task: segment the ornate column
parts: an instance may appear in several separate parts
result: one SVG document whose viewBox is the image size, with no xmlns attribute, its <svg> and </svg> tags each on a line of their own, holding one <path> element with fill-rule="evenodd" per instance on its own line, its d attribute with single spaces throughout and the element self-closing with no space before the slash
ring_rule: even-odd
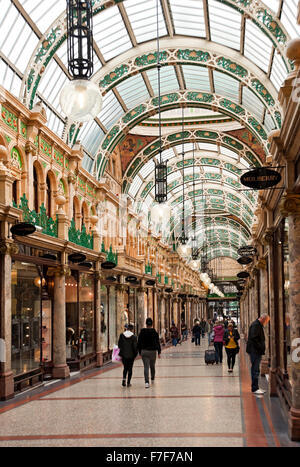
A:
<svg viewBox="0 0 300 467">
<path fill-rule="evenodd" d="M 55 378 L 68 378 L 70 375 L 69 367 L 66 363 L 66 305 L 65 286 L 66 276 L 70 276 L 70 270 L 68 266 L 62 265 L 55 268 L 49 268 L 48 273 L 49 276 L 53 276 L 54 280 L 54 306 L 53 329 L 53 365 L 52 376 Z"/>
<path fill-rule="evenodd" d="M 145 306 L 145 293 L 147 292 L 147 288 L 142 286 L 137 290 L 137 304 L 138 308 L 137 313 L 137 332 L 140 332 L 141 329 L 145 327 L 145 323 L 147 315 L 147 310 Z"/>
<path fill-rule="evenodd" d="M 0 400 L 7 400 L 14 397 L 14 382 L 13 373 L 11 367 L 11 335 L 12 331 L 11 316 L 11 254 L 18 252 L 18 247 L 12 241 L 7 239 L 0 242 L 0 262 L 1 270 L 0 283 L 1 287 L 0 292 L 1 296 L 0 317 L 0 394 Z"/>
<path fill-rule="evenodd" d="M 98 262 L 96 263 L 95 282 L 95 329 L 96 337 L 95 341 L 96 357 L 97 367 L 103 366 L 103 353 L 101 347 L 101 284 L 100 263 Z"/>
<path fill-rule="evenodd" d="M 117 310 L 116 315 L 117 321 L 117 336 L 119 336 L 124 330 L 125 321 L 124 318 L 124 295 L 126 287 L 124 284 L 119 284 L 116 286 L 117 292 Z"/>
<path fill-rule="evenodd" d="M 260 311 L 261 315 L 265 313 L 269 314 L 268 303 L 267 297 L 268 297 L 267 271 L 266 268 L 266 258 L 259 258 L 256 264 L 257 269 L 258 267 L 260 278 L 260 297 L 259 295 Z M 261 365 L 261 375 L 265 375 L 269 373 L 269 360 L 270 356 L 269 341 L 269 328 L 267 325 L 264 329 L 266 341 L 266 350 L 265 354 L 262 358 Z"/>
<path fill-rule="evenodd" d="M 300 194 L 287 193 L 282 197 L 280 205 L 281 213 L 288 218 L 289 224 L 289 279 L 290 282 L 289 297 L 290 330 L 291 340 L 291 356 L 292 354 L 290 375 L 292 391 L 292 405 L 289 414 L 289 435 L 292 440 L 296 441 L 300 441 L 300 350 L 299 346 L 300 340 Z"/>
<path fill-rule="evenodd" d="M 166 309 L 166 294 L 162 291 L 160 294 L 159 298 L 160 300 L 160 308 L 158 313 L 159 317 L 160 324 L 159 328 L 161 331 L 161 337 L 163 341 L 164 345 L 166 341 L 166 321 L 165 317 Z"/>
</svg>

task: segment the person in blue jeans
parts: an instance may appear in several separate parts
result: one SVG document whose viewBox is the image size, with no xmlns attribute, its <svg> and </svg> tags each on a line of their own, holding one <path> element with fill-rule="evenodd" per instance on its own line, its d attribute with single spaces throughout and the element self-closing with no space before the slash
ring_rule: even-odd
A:
<svg viewBox="0 0 300 467">
<path fill-rule="evenodd" d="M 178 328 L 176 326 L 174 321 L 172 321 L 172 327 L 170 329 L 171 337 L 172 341 L 172 345 L 176 347 L 177 343 L 178 343 L 179 333 Z"/>
<path fill-rule="evenodd" d="M 265 391 L 259 388 L 260 365 L 262 357 L 265 353 L 265 343 L 264 326 L 266 326 L 270 319 L 269 314 L 263 314 L 251 324 L 249 328 L 248 335 L 246 351 L 249 355 L 251 364 L 251 390 L 253 394 L 257 395 L 261 395 L 265 393 Z"/>
</svg>

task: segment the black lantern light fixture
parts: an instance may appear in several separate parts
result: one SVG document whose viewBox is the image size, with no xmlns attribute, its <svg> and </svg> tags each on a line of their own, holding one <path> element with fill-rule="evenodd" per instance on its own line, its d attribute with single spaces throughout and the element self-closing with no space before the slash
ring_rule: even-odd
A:
<svg viewBox="0 0 300 467">
<path fill-rule="evenodd" d="M 199 249 L 197 245 L 196 232 L 196 225 L 197 221 L 196 214 L 196 210 L 195 189 L 195 145 L 193 142 L 193 207 L 192 226 L 193 230 L 192 249 L 191 256 L 194 261 L 197 261 L 199 257 Z"/>
<path fill-rule="evenodd" d="M 90 80 L 94 70 L 93 61 L 93 33 L 92 28 L 93 8 L 91 0 L 67 0 L 67 7 L 66 11 L 67 17 L 67 38 L 68 60 L 68 70 L 73 79 L 62 91 L 60 97 L 60 104 L 63 111 L 71 122 L 85 122 L 93 119 L 98 115 L 102 107 L 102 98 L 99 87 L 97 84 Z"/>
<path fill-rule="evenodd" d="M 189 239 L 185 231 L 185 187 L 184 172 L 185 160 L 184 139 L 184 105 L 182 105 L 182 171 L 183 191 L 183 201 L 182 214 L 181 231 L 181 235 L 178 240 L 179 240 L 180 244 L 184 246 L 185 245 L 187 244 Z"/>
<path fill-rule="evenodd" d="M 155 165 L 155 203 L 151 210 L 151 218 L 156 224 L 163 225 L 167 225 L 170 217 L 170 208 L 167 202 L 167 161 L 163 161 L 162 156 L 162 142 L 161 119 L 161 83 L 160 74 L 161 70 L 160 55 L 159 30 L 159 1 L 157 0 L 156 3 L 157 35 L 157 68 L 158 90 L 158 98 L 159 140 L 159 160 L 154 159 Z"/>
</svg>

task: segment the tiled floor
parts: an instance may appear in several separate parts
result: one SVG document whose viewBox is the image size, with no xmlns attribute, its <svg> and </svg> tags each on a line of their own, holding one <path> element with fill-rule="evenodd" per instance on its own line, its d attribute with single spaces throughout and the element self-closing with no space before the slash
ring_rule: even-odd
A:
<svg viewBox="0 0 300 467">
<path fill-rule="evenodd" d="M 9 446 L 76 446 L 137 447 L 158 446 L 162 447 L 223 446 L 237 447 L 248 446 L 279 446 L 283 445 L 300 446 L 300 443 L 289 443 L 282 424 L 278 422 L 278 411 L 275 430 L 269 411 L 268 395 L 259 400 L 250 393 L 250 379 L 246 355 L 241 351 L 233 374 L 228 374 L 226 362 L 221 365 L 204 365 L 204 353 L 207 343 L 203 340 L 200 347 L 196 347 L 190 342 L 186 342 L 179 346 L 164 350 L 161 359 L 157 359 L 155 383 L 148 389 L 144 388 L 143 367 L 141 359 L 135 361 L 132 383 L 132 387 L 126 388 L 121 386 L 122 369 L 121 365 L 111 365 L 104 370 L 94 370 L 68 382 L 60 382 L 36 392 L 29 393 L 25 401 L 21 395 L 9 403 L 0 404 L 0 447 Z"/>
</svg>

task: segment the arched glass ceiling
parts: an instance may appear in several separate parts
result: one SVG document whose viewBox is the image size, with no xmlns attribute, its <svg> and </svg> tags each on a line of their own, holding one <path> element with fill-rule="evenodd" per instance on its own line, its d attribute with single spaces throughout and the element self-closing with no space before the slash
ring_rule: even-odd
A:
<svg viewBox="0 0 300 467">
<path fill-rule="evenodd" d="M 285 77 L 290 64 L 284 57 L 284 45 L 290 37 L 298 37 L 300 28 L 296 25 L 297 0 L 275 0 L 238 2 L 238 11 L 236 0 L 187 0 L 183 3 L 179 0 L 160 0 L 160 36 L 175 41 L 181 36 L 196 38 L 215 43 L 214 50 L 219 51 L 224 46 L 240 53 L 244 58 L 258 66 L 261 71 L 261 78 L 271 81 L 277 90 Z M 28 0 L 1 0 L 2 19 L 0 23 L 1 81 L 4 87 L 19 96 L 23 80 L 26 84 L 26 90 L 37 89 L 36 97 L 45 103 L 50 128 L 61 135 L 65 121 L 58 104 L 58 97 L 63 86 L 69 79 L 67 69 L 64 15 L 65 0 L 58 0 L 54 3 L 43 0 L 33 2 Z M 118 56 L 128 53 L 133 47 L 140 46 L 156 38 L 155 0 L 128 0 L 115 2 L 106 0 L 94 0 L 94 12 L 99 12 L 94 18 L 95 60 L 95 71 L 114 65 L 113 61 L 118 62 Z M 106 94 L 103 110 L 93 123 L 83 125 L 81 139 L 88 156 L 93 157 L 99 142 L 119 117 L 136 103 L 157 93 L 155 81 L 156 70 L 149 70 L 141 73 L 126 85 L 119 84 L 117 89 L 113 88 Z M 257 99 L 257 93 L 235 81 L 221 75 L 217 70 L 209 72 L 197 66 L 198 76 L 193 67 L 186 65 L 163 67 L 162 79 L 164 90 L 194 87 L 196 81 L 200 89 L 214 91 L 212 87 L 220 88 L 228 96 L 252 110 L 258 120 L 263 122 L 268 131 L 275 126 L 274 119 Z M 56 19 L 57 11 L 62 11 L 60 17 Z M 85 160 L 87 168 L 92 164 Z M 274 55 L 275 47 L 279 53 Z"/>
</svg>

